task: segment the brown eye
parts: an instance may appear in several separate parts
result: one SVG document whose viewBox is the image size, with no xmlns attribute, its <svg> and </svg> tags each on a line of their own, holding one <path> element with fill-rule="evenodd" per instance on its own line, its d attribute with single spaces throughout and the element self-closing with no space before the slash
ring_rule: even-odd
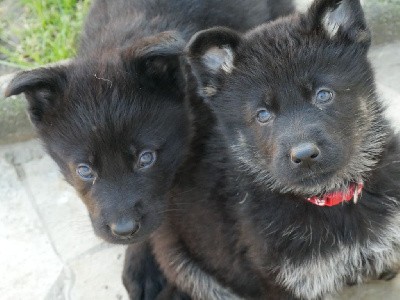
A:
<svg viewBox="0 0 400 300">
<path fill-rule="evenodd" d="M 154 151 L 150 151 L 146 150 L 147 151 L 143 151 L 139 156 L 138 163 L 138 167 L 141 168 L 148 168 L 152 166 L 155 163 L 156 159 L 156 154 Z"/>
</svg>

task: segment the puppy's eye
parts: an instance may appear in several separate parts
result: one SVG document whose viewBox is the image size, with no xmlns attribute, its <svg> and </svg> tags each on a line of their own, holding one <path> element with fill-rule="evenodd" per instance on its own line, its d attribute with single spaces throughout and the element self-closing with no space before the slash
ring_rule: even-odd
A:
<svg viewBox="0 0 400 300">
<path fill-rule="evenodd" d="M 85 181 L 89 181 L 94 179 L 95 178 L 95 174 L 91 167 L 86 164 L 79 164 L 76 170 L 76 172 L 81 179 Z"/>
<path fill-rule="evenodd" d="M 141 168 L 148 168 L 152 166 L 156 160 L 156 153 L 153 151 L 146 150 L 141 153 L 138 160 L 138 167 Z"/>
<path fill-rule="evenodd" d="M 333 98 L 333 92 L 329 90 L 325 89 L 318 91 L 316 95 L 316 101 L 317 103 L 322 104 L 330 102 Z"/>
<path fill-rule="evenodd" d="M 272 117 L 272 115 L 268 110 L 264 109 L 260 109 L 257 113 L 257 121 L 261 123 L 265 123 L 269 121 Z"/>
</svg>

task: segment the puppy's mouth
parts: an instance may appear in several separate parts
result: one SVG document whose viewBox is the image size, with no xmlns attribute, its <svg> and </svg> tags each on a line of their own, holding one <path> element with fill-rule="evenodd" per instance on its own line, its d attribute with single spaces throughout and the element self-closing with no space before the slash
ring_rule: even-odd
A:
<svg viewBox="0 0 400 300">
<path fill-rule="evenodd" d="M 305 174 L 301 174 L 297 179 L 298 182 L 304 184 L 313 184 L 317 183 L 319 184 L 324 182 L 327 181 L 333 177 L 334 177 L 338 170 L 334 169 L 330 169 L 332 170 L 326 170 L 321 172 L 309 171 L 309 172 Z"/>
<path fill-rule="evenodd" d="M 344 202 L 348 202 L 352 200 L 355 203 L 357 203 L 363 188 L 363 183 L 361 182 L 356 183 L 352 182 L 345 188 L 320 195 L 316 195 L 306 198 L 307 201 L 318 206 L 327 206 L 329 207 L 338 205 Z"/>
</svg>

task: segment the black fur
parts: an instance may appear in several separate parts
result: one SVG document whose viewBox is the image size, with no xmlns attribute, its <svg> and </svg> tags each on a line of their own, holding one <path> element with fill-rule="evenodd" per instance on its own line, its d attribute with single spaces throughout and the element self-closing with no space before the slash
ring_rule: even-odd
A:
<svg viewBox="0 0 400 300">
<path fill-rule="evenodd" d="M 391 278 L 400 265 L 400 144 L 383 115 L 383 109 L 375 91 L 374 76 L 367 58 L 370 39 L 359 0 L 316 0 L 307 13 L 295 15 L 262 26 L 243 35 L 228 29 L 216 28 L 195 34 L 187 48 L 187 57 L 199 84 L 198 92 L 215 111 L 231 153 L 226 153 L 217 130 L 208 138 L 204 158 L 192 169 L 186 171 L 180 186 L 175 188 L 168 219 L 152 239 L 156 257 L 168 278 L 197 299 L 213 299 L 209 287 L 210 275 L 226 288 L 247 299 L 317 299 L 339 290 L 346 284 L 360 283 L 371 278 Z M 351 184 L 362 182 L 365 186 L 357 203 L 348 202 L 332 207 L 320 207 L 306 201 L 308 197 L 347 189 Z M 290 159 L 294 146 L 313 142 L 320 150 L 318 159 L 302 168 Z M 258 110 L 267 110 L 271 117 L 264 123 L 257 121 Z M 327 103 L 316 98 L 320 89 L 331 92 Z M 215 184 L 210 186 L 209 178 L 214 178 Z"/>
<path fill-rule="evenodd" d="M 287 0 L 284 9 L 277 0 L 214 1 L 176 0 L 137 0 L 113 1 L 99 0 L 94 2 L 87 19 L 78 56 L 67 65 L 22 72 L 15 77 L 7 88 L 6 96 L 25 93 L 29 106 L 29 114 L 47 151 L 57 163 L 66 179 L 76 190 L 86 205 L 96 234 L 109 242 L 116 243 L 142 242 L 162 223 L 167 205 L 167 197 L 177 172 L 186 159 L 197 159 L 201 152 L 190 153 L 190 144 L 194 135 L 200 139 L 203 134 L 192 122 L 192 116 L 185 101 L 185 83 L 180 61 L 185 41 L 196 31 L 218 25 L 228 26 L 237 30 L 245 30 L 279 15 L 280 9 L 285 13 L 291 11 L 293 5 Z M 123 237 L 112 234 L 110 229 L 115 225 L 125 226 L 132 221 L 137 231 Z M 149 168 L 141 168 L 140 154 L 147 150 L 156 153 L 156 162 Z M 89 173 L 89 177 L 83 181 L 77 170 L 83 165 L 83 173 Z M 143 257 L 144 262 L 152 257 Z"/>
</svg>

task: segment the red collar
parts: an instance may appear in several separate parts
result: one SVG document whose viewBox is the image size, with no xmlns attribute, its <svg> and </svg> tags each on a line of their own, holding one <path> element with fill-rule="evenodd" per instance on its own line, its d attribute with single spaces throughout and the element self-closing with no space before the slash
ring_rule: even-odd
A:
<svg viewBox="0 0 400 300">
<path fill-rule="evenodd" d="M 349 201 L 353 199 L 354 203 L 356 203 L 363 188 L 363 183 L 351 183 L 347 191 L 341 191 L 329 193 L 321 196 L 313 196 L 309 198 L 307 198 L 307 201 L 319 206 L 329 206 L 329 207 L 337 205 L 345 201 Z"/>
</svg>

